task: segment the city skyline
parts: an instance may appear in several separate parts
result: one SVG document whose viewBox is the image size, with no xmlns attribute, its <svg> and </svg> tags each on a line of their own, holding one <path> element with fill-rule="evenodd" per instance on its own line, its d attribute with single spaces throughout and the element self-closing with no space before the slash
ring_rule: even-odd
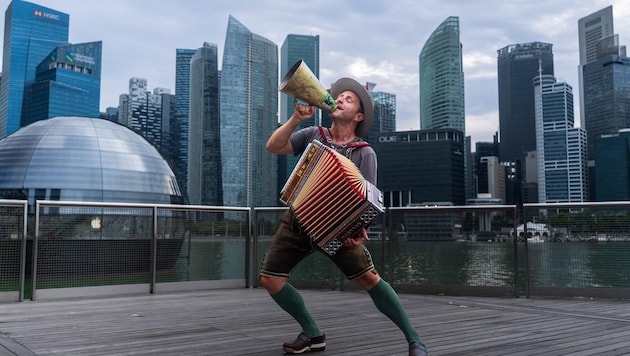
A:
<svg viewBox="0 0 630 356">
<path fill-rule="evenodd" d="M 125 92 L 130 77 L 147 78 L 156 87 L 175 88 L 175 52 L 177 48 L 199 48 L 205 41 L 218 44 L 221 59 L 228 16 L 233 15 L 252 31 L 280 45 L 288 34 L 320 35 L 321 59 L 320 79 L 324 85 L 329 85 L 339 76 L 351 76 L 362 82 L 369 81 L 377 84 L 376 91 L 390 92 L 397 96 L 397 130 L 420 129 L 418 57 L 423 44 L 434 29 L 449 16 L 460 16 L 466 104 L 466 130 L 474 142 L 491 140 L 498 127 L 497 68 L 497 50 L 509 44 L 538 41 L 554 44 L 555 75 L 574 87 L 578 87 L 577 68 L 579 61 L 578 38 L 578 19 L 611 5 L 621 45 L 630 43 L 629 24 L 621 19 L 630 15 L 630 5 L 617 1 L 544 1 L 537 4 L 490 1 L 481 6 L 462 1 L 422 2 L 397 1 L 391 4 L 360 4 L 319 2 L 315 4 L 292 3 L 254 6 L 244 1 L 210 5 L 177 5 L 173 2 L 154 1 L 149 4 L 116 0 L 101 8 L 89 4 L 41 0 L 34 3 L 69 13 L 71 20 L 69 42 L 75 43 L 103 40 L 103 66 L 100 110 L 117 105 L 118 94 Z M 356 38 L 363 33 L 364 40 Z"/>
</svg>

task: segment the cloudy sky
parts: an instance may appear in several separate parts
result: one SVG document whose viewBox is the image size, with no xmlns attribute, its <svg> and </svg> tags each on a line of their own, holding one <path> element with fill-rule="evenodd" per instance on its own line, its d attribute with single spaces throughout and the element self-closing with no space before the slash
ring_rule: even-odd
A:
<svg viewBox="0 0 630 356">
<path fill-rule="evenodd" d="M 246 0 L 215 1 L 139 0 L 80 1 L 72 0 L 33 0 L 32 2 L 70 14 L 70 43 L 103 41 L 101 110 L 118 104 L 118 95 L 128 92 L 128 82 L 131 77 L 147 78 L 150 90 L 156 87 L 169 88 L 174 94 L 175 48 L 199 48 L 205 42 L 217 44 L 221 58 L 229 14 L 233 16 L 251 31 L 272 41 L 281 46 L 287 34 L 320 35 L 320 80 L 327 86 L 341 76 L 350 76 L 360 81 L 377 83 L 375 90 L 397 94 L 397 130 L 420 130 L 418 56 L 424 43 L 435 28 L 449 16 L 459 16 L 464 66 L 466 102 L 466 130 L 474 142 L 491 140 L 498 127 L 498 109 L 496 67 L 496 50 L 511 44 L 539 41 L 553 43 L 555 75 L 574 87 L 575 107 L 579 108 L 577 69 L 579 59 L 577 25 L 578 19 L 613 4 L 615 33 L 619 34 L 621 44 L 630 45 L 630 0 L 397 0 L 385 1 L 351 0 L 344 1 Z M 0 0 L 3 13 L 10 0 Z"/>
</svg>

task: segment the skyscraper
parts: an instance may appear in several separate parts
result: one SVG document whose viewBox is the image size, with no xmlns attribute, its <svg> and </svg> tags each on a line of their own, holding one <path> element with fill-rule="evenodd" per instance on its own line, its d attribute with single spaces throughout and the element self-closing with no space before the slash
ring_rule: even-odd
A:
<svg viewBox="0 0 630 356">
<path fill-rule="evenodd" d="M 536 144 L 538 183 L 538 203 L 557 203 L 580 202 L 588 201 L 587 167 L 586 152 L 586 131 L 582 128 L 574 128 L 573 90 L 567 83 L 557 82 L 555 76 L 540 74 L 534 81 L 534 86 L 536 122 Z"/>
<path fill-rule="evenodd" d="M 420 109 L 421 129 L 453 128 L 465 133 L 464 76 L 462 66 L 462 47 L 460 40 L 459 18 L 455 16 L 450 16 L 439 25 L 429 37 L 422 49 L 419 56 L 420 90 Z"/>
<path fill-rule="evenodd" d="M 32 83 L 35 79 L 37 66 L 59 45 L 68 44 L 69 20 L 69 15 L 46 7 L 20 0 L 13 0 L 5 12 L 4 41 L 2 69 L 2 78 L 0 90 L 0 138 L 5 137 L 20 128 L 25 85 Z"/>
<path fill-rule="evenodd" d="M 507 162 L 521 160 L 527 152 L 536 150 L 535 115 L 533 78 L 538 76 L 539 64 L 545 74 L 554 75 L 552 44 L 539 42 L 526 43 L 510 45 L 498 50 L 498 86 L 500 139 L 499 148 L 499 155 L 501 162 Z"/>
<path fill-rule="evenodd" d="M 498 162 L 499 152 L 498 133 L 493 134 L 493 142 L 475 142 L 475 152 L 471 153 L 470 165 L 471 175 L 471 185 L 472 185 L 469 199 L 475 199 L 481 194 L 486 194 L 491 193 L 492 189 L 489 174 L 493 173 L 488 171 L 488 170 L 494 160 L 481 160 L 484 158 L 495 157 Z M 503 189 L 501 195 L 496 196 L 492 196 L 492 198 L 501 198 L 505 203 L 505 183 L 502 187 Z M 503 172 L 501 176 L 505 178 L 505 172 Z"/>
<path fill-rule="evenodd" d="M 586 16 L 578 20 L 578 33 L 579 43 L 580 65 L 584 65 L 597 59 L 597 47 L 600 40 L 614 34 L 613 11 L 612 5 L 611 5 L 596 12 Z"/>
<path fill-rule="evenodd" d="M 626 57 L 624 51 L 619 47 L 617 35 L 600 40 L 599 58 L 582 66 L 583 86 L 586 94 L 584 98 L 584 114 L 583 123 L 588 135 L 588 152 L 589 159 L 593 159 L 593 144 L 598 136 L 604 134 L 613 134 L 622 129 L 630 127 L 630 102 L 630 58 Z"/>
<path fill-rule="evenodd" d="M 420 126 L 422 130 L 439 129 L 454 129 L 460 131 L 465 136 L 465 109 L 464 78 L 462 62 L 462 45 L 460 41 L 460 33 L 459 18 L 455 16 L 450 16 L 443 21 L 433 32 L 426 41 L 419 56 L 420 92 Z M 463 174 L 462 178 L 464 182 L 466 191 L 471 190 L 469 156 L 464 149 Z M 471 145 L 465 143 L 465 148 Z M 465 196 L 469 198 L 469 191 Z"/>
<path fill-rule="evenodd" d="M 477 166 L 478 174 L 478 186 L 480 190 L 478 191 L 475 199 L 489 199 L 495 199 L 501 202 L 505 202 L 505 168 L 499 161 L 498 156 L 482 156 Z"/>
<path fill-rule="evenodd" d="M 381 132 L 396 132 L 396 95 L 394 94 L 383 92 L 372 92 L 372 97 L 374 101 L 374 123 L 366 138 L 365 139 L 369 142 L 377 142 Z"/>
<path fill-rule="evenodd" d="M 596 178 L 595 191 L 595 201 L 625 201 L 630 200 L 630 129 L 623 129 L 616 133 L 612 134 L 603 134 L 597 138 L 594 144 L 594 158 L 597 163 L 594 169 Z"/>
<path fill-rule="evenodd" d="M 187 199 L 188 184 L 187 180 L 188 170 L 188 127 L 190 107 L 190 61 L 197 50 L 193 49 L 178 48 L 175 52 L 175 121 L 172 125 L 173 129 L 171 133 L 172 137 L 172 148 L 177 157 L 174 163 L 173 171 L 182 190 Z"/>
<path fill-rule="evenodd" d="M 281 47 L 280 68 L 280 73 L 283 77 L 298 60 L 303 60 L 315 76 L 319 78 L 319 67 L 320 62 L 319 53 L 319 36 L 292 34 L 288 34 Z M 286 122 L 294 110 L 293 97 L 281 92 L 280 97 L 280 123 Z M 300 128 L 312 125 L 314 122 L 304 122 Z M 315 115 L 315 124 L 319 124 L 318 115 Z"/>
<path fill-rule="evenodd" d="M 383 192 L 384 206 L 396 207 L 407 206 L 429 202 L 446 202 L 456 205 L 463 205 L 465 201 L 464 172 L 464 138 L 460 130 L 450 129 L 433 129 L 427 130 L 396 132 L 382 132 L 376 141 L 371 144 L 379 157 L 378 180 L 379 189 Z M 413 162 L 409 161 L 413 156 Z"/>
<path fill-rule="evenodd" d="M 179 132 L 175 118 L 175 95 L 171 94 L 168 90 L 160 94 L 161 98 L 161 111 L 162 115 L 161 134 L 161 139 L 156 146 L 157 149 L 167 162 L 171 168 L 176 167 L 178 160 L 178 151 L 174 149 L 174 143 L 177 139 L 177 133 Z M 183 191 L 182 195 L 186 195 Z"/>
<path fill-rule="evenodd" d="M 276 157 L 265 149 L 265 141 L 278 126 L 278 49 L 276 44 L 258 35 L 254 34 L 235 18 L 230 15 L 228 24 L 223 55 L 220 88 L 221 145 L 222 157 L 224 206 L 272 206 L 277 204 L 277 164 Z"/>
<path fill-rule="evenodd" d="M 191 204 L 219 206 L 223 205 L 220 134 L 219 84 L 218 61 L 218 52 L 216 44 L 204 43 L 202 47 L 198 49 L 191 59 L 190 72 L 190 93 L 188 175 L 188 196 Z"/>
<path fill-rule="evenodd" d="M 36 121 L 62 116 L 99 117 L 102 41 L 58 46 L 37 66 L 34 82 L 25 83 L 23 113 L 20 127 L 26 126 Z"/>
<path fill-rule="evenodd" d="M 129 80 L 129 94 L 120 94 L 119 101 L 119 107 L 118 114 L 120 123 L 132 129 L 150 142 L 157 149 L 161 149 L 163 141 L 163 133 L 168 131 L 163 128 L 165 115 L 170 122 L 170 112 L 163 113 L 164 106 L 162 100 L 170 100 L 170 90 L 165 88 L 155 88 L 152 92 L 148 91 L 148 84 L 146 79 L 134 77 Z"/>
<path fill-rule="evenodd" d="M 579 58 L 578 72 L 579 84 L 580 111 L 581 127 L 585 127 L 585 112 L 584 101 L 585 101 L 583 77 L 583 66 L 598 59 L 597 49 L 599 41 L 614 34 L 613 17 L 613 10 L 612 5 L 607 7 L 578 20 Z"/>
<path fill-rule="evenodd" d="M 280 73 L 281 79 L 297 61 L 303 60 L 316 77 L 319 78 L 319 66 L 320 62 L 319 47 L 319 36 L 292 34 L 288 34 L 281 47 L 280 54 Z M 281 189 L 283 185 L 287 180 L 300 157 L 292 155 L 277 155 L 279 172 L 278 173 L 278 188 Z M 294 110 L 294 98 L 281 92 L 280 97 L 280 123 L 286 122 Z M 320 117 L 321 111 L 316 108 L 314 119 L 303 122 L 298 129 L 300 129 L 314 124 L 316 125 L 320 124 Z"/>
</svg>

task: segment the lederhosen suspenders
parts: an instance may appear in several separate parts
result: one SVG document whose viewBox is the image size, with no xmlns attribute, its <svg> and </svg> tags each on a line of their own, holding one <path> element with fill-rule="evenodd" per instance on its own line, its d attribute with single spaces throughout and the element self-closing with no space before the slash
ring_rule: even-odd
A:
<svg viewBox="0 0 630 356">
<path fill-rule="evenodd" d="M 359 141 L 355 141 L 342 146 L 345 150 L 344 154 L 349 160 L 353 151 L 356 149 L 368 146 L 371 146 L 368 142 L 361 140 Z M 328 128 L 324 128 L 323 126 L 318 126 L 318 128 L 322 137 L 331 148 L 335 148 L 331 135 Z"/>
</svg>

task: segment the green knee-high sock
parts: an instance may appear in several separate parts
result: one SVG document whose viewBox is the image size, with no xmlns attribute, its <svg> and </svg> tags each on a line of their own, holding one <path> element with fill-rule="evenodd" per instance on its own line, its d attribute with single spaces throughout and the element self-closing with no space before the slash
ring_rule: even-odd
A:
<svg viewBox="0 0 630 356">
<path fill-rule="evenodd" d="M 381 279 L 377 285 L 368 291 L 377 309 L 390 319 L 400 328 L 408 342 L 422 342 L 421 338 L 411 323 L 402 305 L 398 296 L 389 283 Z"/>
<path fill-rule="evenodd" d="M 322 333 L 310 314 L 307 309 L 303 299 L 297 290 L 293 286 L 288 283 L 286 283 L 284 287 L 277 293 L 271 296 L 278 305 L 295 319 L 299 323 L 302 328 L 304 333 L 311 337 L 322 335 Z"/>
</svg>

